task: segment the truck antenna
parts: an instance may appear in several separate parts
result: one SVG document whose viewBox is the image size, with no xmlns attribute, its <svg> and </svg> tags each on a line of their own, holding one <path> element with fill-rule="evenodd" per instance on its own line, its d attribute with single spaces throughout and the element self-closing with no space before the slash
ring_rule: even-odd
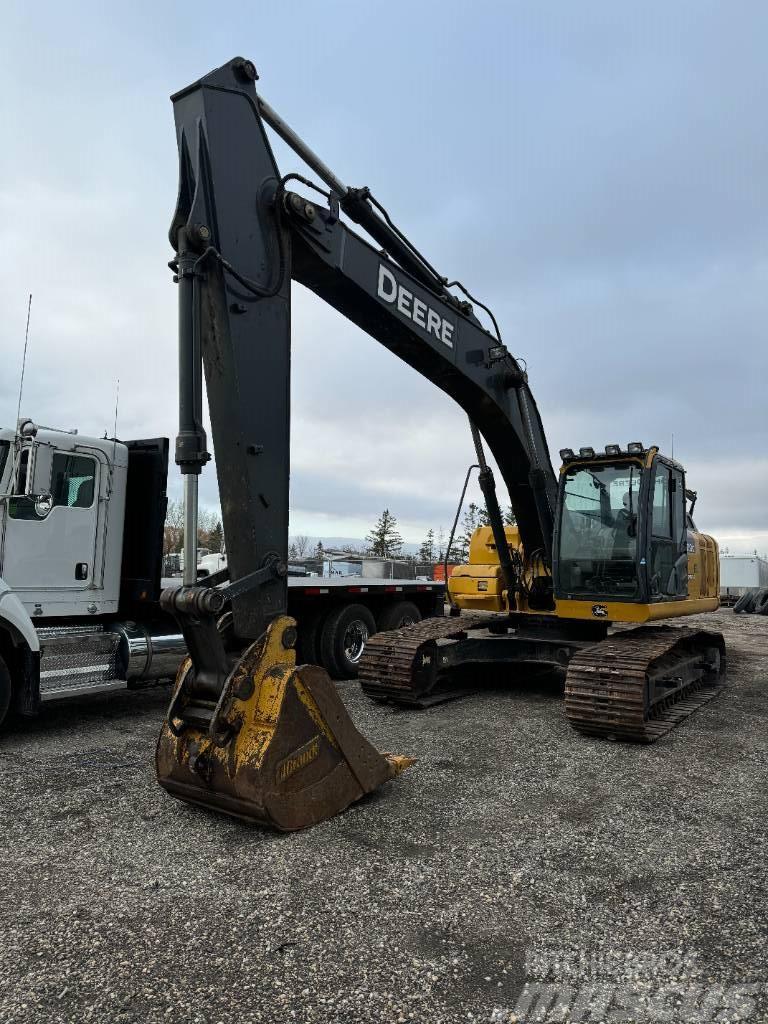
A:
<svg viewBox="0 0 768 1024">
<path fill-rule="evenodd" d="M 116 393 L 115 408 L 114 419 L 113 436 L 113 440 L 116 445 L 117 424 L 118 420 L 119 395 L 119 391 L 120 381 L 118 377 L 116 380 Z"/>
<path fill-rule="evenodd" d="M 31 315 L 32 293 L 30 293 L 28 299 L 28 306 L 25 335 L 22 365 L 17 409 L 16 426 L 16 430 L 18 430 L 22 398 L 28 343 L 30 319 Z"/>
<path fill-rule="evenodd" d="M 118 377 L 116 380 L 116 394 L 113 433 L 113 451 L 110 469 L 110 494 L 111 494 L 114 475 L 116 453 L 117 433 L 118 412 L 119 402 L 119 389 L 120 381 Z"/>
</svg>

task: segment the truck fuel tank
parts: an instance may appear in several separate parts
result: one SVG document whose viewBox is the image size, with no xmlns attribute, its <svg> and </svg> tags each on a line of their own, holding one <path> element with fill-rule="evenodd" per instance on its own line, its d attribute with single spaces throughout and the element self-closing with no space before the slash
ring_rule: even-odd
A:
<svg viewBox="0 0 768 1024">
<path fill-rule="evenodd" d="M 165 678 L 175 678 L 181 662 L 188 654 L 183 636 L 174 622 L 158 622 L 145 624 L 134 621 L 110 623 L 109 630 L 119 636 L 117 661 L 119 674 L 129 682 L 149 681 Z"/>
</svg>

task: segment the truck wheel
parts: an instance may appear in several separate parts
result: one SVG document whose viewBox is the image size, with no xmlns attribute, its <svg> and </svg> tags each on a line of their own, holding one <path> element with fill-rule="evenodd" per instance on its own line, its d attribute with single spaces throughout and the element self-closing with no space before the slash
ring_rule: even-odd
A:
<svg viewBox="0 0 768 1024">
<path fill-rule="evenodd" d="M 402 601 L 386 607 L 382 610 L 378 618 L 378 631 L 386 631 L 406 627 L 421 621 L 422 615 L 414 603 L 407 601 Z"/>
<path fill-rule="evenodd" d="M 358 663 L 369 637 L 376 633 L 376 625 L 372 614 L 365 606 L 358 604 L 343 605 L 330 612 L 321 628 L 319 645 L 320 661 L 332 677 L 338 679 L 356 678 L 358 673 Z"/>
<path fill-rule="evenodd" d="M 297 660 L 299 664 L 320 664 L 320 638 L 326 610 L 322 609 L 308 612 L 297 617 L 298 641 Z"/>
<path fill-rule="evenodd" d="M 754 614 L 763 615 L 768 615 L 768 587 L 759 591 L 756 595 L 752 610 Z"/>
<path fill-rule="evenodd" d="M 5 661 L 0 656 L 0 727 L 4 723 L 7 718 L 11 703 L 12 695 L 12 680 Z"/>
</svg>

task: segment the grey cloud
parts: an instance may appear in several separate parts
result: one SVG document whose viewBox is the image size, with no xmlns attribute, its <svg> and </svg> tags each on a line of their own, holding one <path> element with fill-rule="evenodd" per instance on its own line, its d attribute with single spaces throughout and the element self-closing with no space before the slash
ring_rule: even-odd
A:
<svg viewBox="0 0 768 1024">
<path fill-rule="evenodd" d="M 176 295 L 170 280 L 166 232 L 175 199 L 176 159 L 169 95 L 239 50 L 256 59 L 265 96 L 345 180 L 369 186 L 441 271 L 461 278 L 497 312 L 508 346 L 527 361 L 554 454 L 561 446 L 637 439 L 675 447 L 699 493 L 699 523 L 748 538 L 766 533 L 766 325 L 768 321 L 768 137 L 764 130 L 768 9 L 761 3 L 649 2 L 638 8 L 586 1 L 557 7 L 525 2 L 475 5 L 471 16 L 435 18 L 435 6 L 391 3 L 373 38 L 364 19 L 332 18 L 333 32 L 286 34 L 279 12 L 260 11 L 256 34 L 252 5 L 229 5 L 225 26 L 217 10 L 194 6 L 188 19 L 157 4 L 113 12 L 75 3 L 39 17 L 29 5 L 12 5 L 4 25 L 7 50 L 0 73 L 10 122 L 0 160 L 0 208 L 4 237 L 0 337 L 8 369 L 0 384 L 1 419 L 10 423 L 15 413 L 27 291 L 35 292 L 24 411 L 44 421 L 98 433 L 112 426 L 115 379 L 120 377 L 120 433 L 129 436 L 175 432 Z M 293 504 L 301 516 L 321 518 L 333 534 L 333 515 L 366 518 L 388 503 L 417 533 L 449 518 L 471 449 L 463 416 L 443 394 L 303 290 L 295 287 Z M 216 504 L 215 476 L 207 470 L 202 483 L 204 501 Z M 28 70 L 42 65 L 55 68 L 55 83 Z M 295 4 L 296 18 L 314 16 L 311 4 Z M 296 165 L 276 146 L 284 170 Z"/>
</svg>

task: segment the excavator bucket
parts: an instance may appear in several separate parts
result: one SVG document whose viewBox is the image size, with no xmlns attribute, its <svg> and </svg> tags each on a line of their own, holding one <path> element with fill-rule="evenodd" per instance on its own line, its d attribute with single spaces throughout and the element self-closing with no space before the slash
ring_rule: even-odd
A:
<svg viewBox="0 0 768 1024">
<path fill-rule="evenodd" d="M 308 827 L 344 811 L 349 805 L 401 773 L 414 760 L 400 755 L 381 754 L 357 731 L 326 671 L 315 665 L 295 666 L 295 620 L 283 615 L 272 622 L 264 636 L 245 651 L 230 674 L 218 703 L 201 701 L 185 683 L 193 665 L 188 658 L 179 670 L 173 699 L 157 745 L 156 766 L 158 781 L 174 797 L 284 832 Z"/>
</svg>

